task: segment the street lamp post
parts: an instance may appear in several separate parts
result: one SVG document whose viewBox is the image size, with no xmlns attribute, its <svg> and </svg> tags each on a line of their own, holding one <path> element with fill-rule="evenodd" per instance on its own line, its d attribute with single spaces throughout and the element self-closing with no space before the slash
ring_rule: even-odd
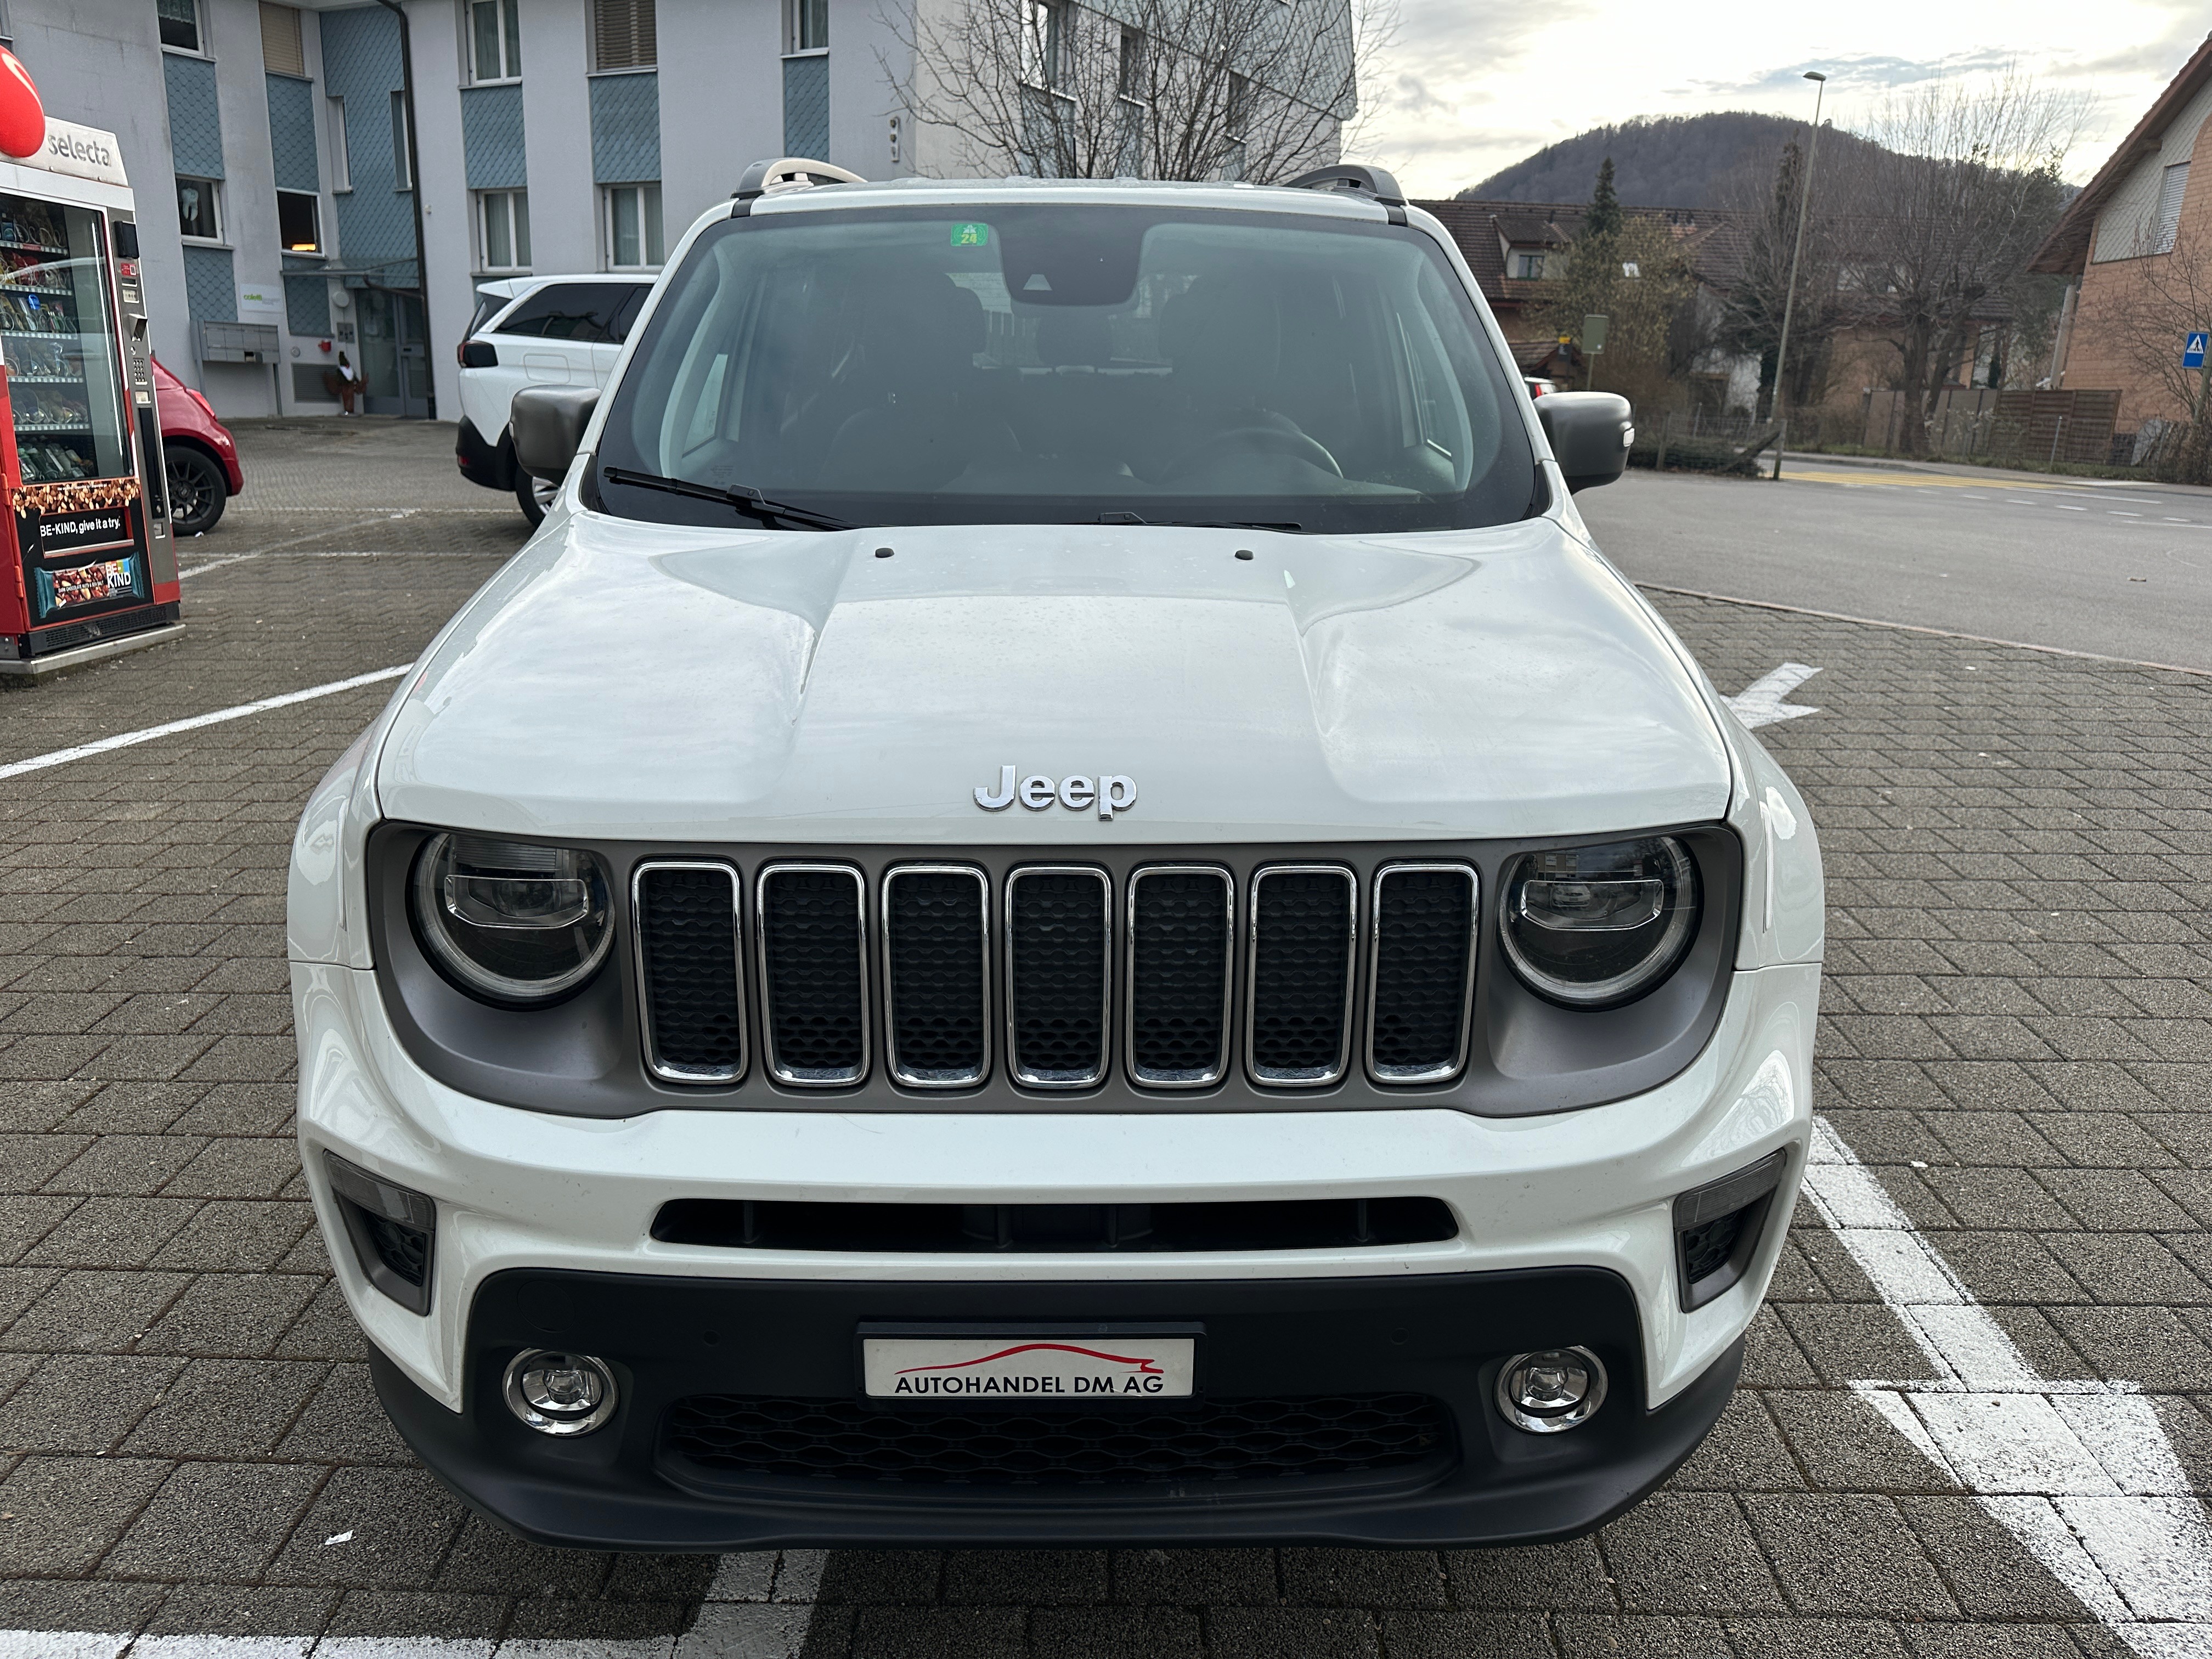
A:
<svg viewBox="0 0 2212 1659">
<path fill-rule="evenodd" d="M 1816 82 L 1816 105 L 1801 185 L 1800 211 L 1785 292 L 1785 306 L 1778 345 L 1774 388 L 1773 413 L 1778 422 L 1783 421 L 1786 398 L 1786 354 L 1794 309 L 1795 292 L 1808 215 L 1821 106 L 1825 93 L 1826 75 L 1819 71 L 1807 71 L 1802 77 Z M 1772 478 L 1778 480 L 1782 475 L 1784 441 L 1778 434 Z"/>
</svg>

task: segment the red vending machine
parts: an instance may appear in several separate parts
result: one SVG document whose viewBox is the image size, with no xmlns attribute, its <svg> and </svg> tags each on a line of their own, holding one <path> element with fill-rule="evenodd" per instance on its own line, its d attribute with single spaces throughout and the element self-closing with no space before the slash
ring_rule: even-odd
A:
<svg viewBox="0 0 2212 1659">
<path fill-rule="evenodd" d="M 29 156 L 0 159 L 0 486 L 9 510 L 0 514 L 0 673 L 32 676 L 146 645 L 179 631 L 179 585 L 168 519 L 132 197 L 113 135 L 47 118 L 45 146 Z"/>
</svg>

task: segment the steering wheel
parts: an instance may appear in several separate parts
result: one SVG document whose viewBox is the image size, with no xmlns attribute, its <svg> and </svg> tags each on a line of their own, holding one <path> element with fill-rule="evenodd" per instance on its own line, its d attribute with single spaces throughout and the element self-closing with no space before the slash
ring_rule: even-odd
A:
<svg viewBox="0 0 2212 1659">
<path fill-rule="evenodd" d="M 1270 451 L 1303 459 L 1342 478 L 1342 466 L 1324 446 L 1304 433 L 1275 427 L 1255 425 L 1223 431 L 1199 443 L 1170 472 L 1170 478 L 1181 478 L 1217 452 L 1234 446 Z"/>
</svg>

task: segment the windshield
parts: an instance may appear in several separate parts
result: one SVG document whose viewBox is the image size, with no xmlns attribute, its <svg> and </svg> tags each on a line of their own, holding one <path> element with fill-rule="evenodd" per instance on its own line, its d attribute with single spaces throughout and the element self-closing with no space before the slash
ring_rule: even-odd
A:
<svg viewBox="0 0 2212 1659">
<path fill-rule="evenodd" d="M 761 214 L 710 228 L 685 257 L 616 394 L 598 455 L 605 466 L 723 489 L 740 488 L 855 524 L 1126 521 L 1256 523 L 1330 533 L 1494 525 L 1526 516 L 1534 494 L 1534 462 L 1516 398 L 1462 285 L 1432 239 L 1413 229 L 1303 216 L 1032 203 L 1000 204 L 969 221 L 937 209 Z M 605 478 L 598 491 L 609 512 L 674 523 L 732 523 L 720 503 Z"/>
</svg>

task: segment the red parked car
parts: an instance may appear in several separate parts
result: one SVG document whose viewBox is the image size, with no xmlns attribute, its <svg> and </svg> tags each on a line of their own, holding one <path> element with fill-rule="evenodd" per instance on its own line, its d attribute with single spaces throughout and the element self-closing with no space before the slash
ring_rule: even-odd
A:
<svg viewBox="0 0 2212 1659">
<path fill-rule="evenodd" d="M 222 516 L 228 497 L 243 488 L 243 477 L 234 439 L 201 393 L 180 382 L 155 359 L 152 365 L 164 452 L 173 532 L 179 536 L 196 535 L 212 528 Z"/>
</svg>

